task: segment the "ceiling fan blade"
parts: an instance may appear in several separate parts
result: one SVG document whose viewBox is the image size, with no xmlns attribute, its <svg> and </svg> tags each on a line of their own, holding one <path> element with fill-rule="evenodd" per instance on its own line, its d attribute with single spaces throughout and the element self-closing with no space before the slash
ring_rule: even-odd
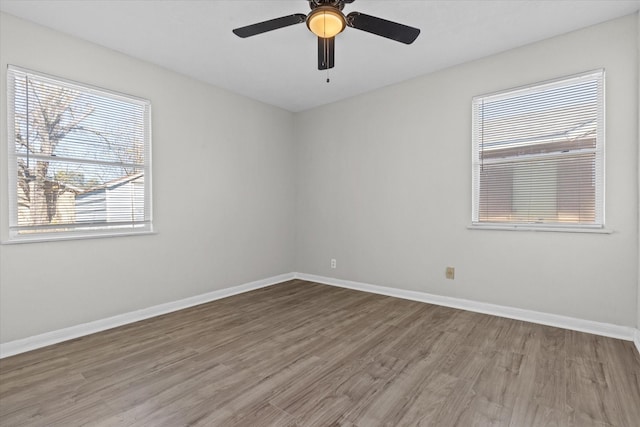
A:
<svg viewBox="0 0 640 427">
<path fill-rule="evenodd" d="M 335 37 L 329 38 L 324 38 L 318 37 L 318 69 L 321 70 L 329 69 L 334 67 L 334 57 Z"/>
<path fill-rule="evenodd" d="M 286 16 L 265 21 L 239 28 L 234 29 L 233 33 L 242 38 L 244 38 L 281 28 L 300 23 L 305 22 L 306 16 L 305 14 L 291 14 L 293 15 Z"/>
<path fill-rule="evenodd" d="M 357 12 L 353 12 L 348 14 L 346 18 L 347 24 L 351 27 L 393 40 L 407 44 L 411 44 L 416 39 L 420 33 L 420 29 L 416 28 Z"/>
</svg>

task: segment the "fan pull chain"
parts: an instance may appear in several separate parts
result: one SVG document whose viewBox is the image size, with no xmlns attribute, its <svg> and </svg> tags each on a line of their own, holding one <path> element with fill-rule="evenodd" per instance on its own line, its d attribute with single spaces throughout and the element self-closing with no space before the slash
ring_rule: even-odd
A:
<svg viewBox="0 0 640 427">
<path fill-rule="evenodd" d="M 329 74 L 329 43 L 326 38 L 326 13 L 323 12 L 323 19 L 324 41 L 324 55 L 326 70 L 327 77 L 326 79 L 326 83 L 330 83 Z"/>
<path fill-rule="evenodd" d="M 329 72 L 329 44 L 330 43 L 326 42 L 324 44 L 325 55 L 324 53 L 325 58 L 326 68 L 326 75 L 327 73 L 326 83 L 330 83 Z"/>
<path fill-rule="evenodd" d="M 329 51 L 328 42 L 326 45 L 325 51 L 326 65 L 326 82 L 327 84 L 330 83 L 329 70 L 329 64 L 328 59 L 329 61 L 328 54 L 329 56 Z"/>
</svg>

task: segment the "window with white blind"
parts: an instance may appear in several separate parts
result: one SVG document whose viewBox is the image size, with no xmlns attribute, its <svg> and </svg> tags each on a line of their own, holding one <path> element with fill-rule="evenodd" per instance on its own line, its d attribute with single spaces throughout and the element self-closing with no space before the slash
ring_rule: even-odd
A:
<svg viewBox="0 0 640 427">
<path fill-rule="evenodd" d="M 9 188 L 9 229 L 5 236 L 5 242 L 21 242 L 145 233 L 151 231 L 151 114 L 149 101 L 53 77 L 21 68 L 9 66 L 7 79 Z"/>
<path fill-rule="evenodd" d="M 472 225 L 477 226 L 490 226 L 514 228 L 581 229 L 604 227 L 604 70 L 599 70 L 548 82 L 474 98 L 472 102 L 473 142 L 472 158 L 473 192 Z"/>
</svg>

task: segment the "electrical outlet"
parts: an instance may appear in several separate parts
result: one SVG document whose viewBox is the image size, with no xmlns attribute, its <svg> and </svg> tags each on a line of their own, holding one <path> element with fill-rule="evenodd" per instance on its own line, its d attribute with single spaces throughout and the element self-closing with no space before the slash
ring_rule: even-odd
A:
<svg viewBox="0 0 640 427">
<path fill-rule="evenodd" d="M 337 263 L 336 259 L 331 259 L 330 264 L 332 269 L 336 269 L 337 267 Z"/>
<path fill-rule="evenodd" d="M 454 279 L 455 275 L 455 268 L 453 267 L 446 267 L 445 275 L 447 279 Z"/>
</svg>

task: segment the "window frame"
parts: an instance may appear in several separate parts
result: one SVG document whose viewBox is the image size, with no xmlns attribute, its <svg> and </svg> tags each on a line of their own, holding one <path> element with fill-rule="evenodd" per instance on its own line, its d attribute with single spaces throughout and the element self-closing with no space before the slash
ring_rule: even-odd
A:
<svg viewBox="0 0 640 427">
<path fill-rule="evenodd" d="M 7 182 L 8 198 L 8 210 L 7 221 L 3 221 L 1 244 L 8 244 L 88 239 L 110 237 L 155 234 L 153 223 L 152 178 L 152 106 L 149 100 L 131 95 L 21 67 L 8 64 L 6 77 L 7 135 L 7 148 L 8 178 Z M 21 234 L 18 222 L 18 160 L 19 156 L 16 151 L 15 122 L 15 93 L 13 87 L 15 73 L 30 75 L 53 84 L 85 93 L 122 101 L 140 106 L 144 109 L 143 116 L 143 150 L 144 156 L 143 171 L 144 187 L 143 198 L 144 202 L 143 213 L 144 221 L 133 221 L 125 228 L 118 228 L 109 225 L 95 226 L 84 225 L 70 230 Z M 42 225 L 42 229 L 51 228 L 51 225 Z"/>
<path fill-rule="evenodd" d="M 467 229 L 481 229 L 527 231 L 544 231 L 598 233 L 612 233 L 605 226 L 605 134 L 605 101 L 606 97 L 605 88 L 605 70 L 602 68 L 525 85 L 480 95 L 473 97 L 471 102 L 472 142 L 471 158 L 472 174 L 472 209 L 471 222 Z M 543 88 L 568 86 L 582 79 L 590 79 L 599 80 L 599 89 L 597 93 L 597 126 L 594 151 L 595 155 L 594 166 L 595 197 L 594 206 L 595 218 L 594 223 L 540 222 L 488 221 L 480 221 L 479 217 L 480 205 L 480 161 L 481 143 L 478 138 L 481 119 L 477 119 L 477 109 L 482 100 L 496 100 L 514 97 L 528 93 L 533 93 L 543 90 Z M 527 155 L 516 156 L 512 158 L 520 157 L 522 161 Z"/>
</svg>

